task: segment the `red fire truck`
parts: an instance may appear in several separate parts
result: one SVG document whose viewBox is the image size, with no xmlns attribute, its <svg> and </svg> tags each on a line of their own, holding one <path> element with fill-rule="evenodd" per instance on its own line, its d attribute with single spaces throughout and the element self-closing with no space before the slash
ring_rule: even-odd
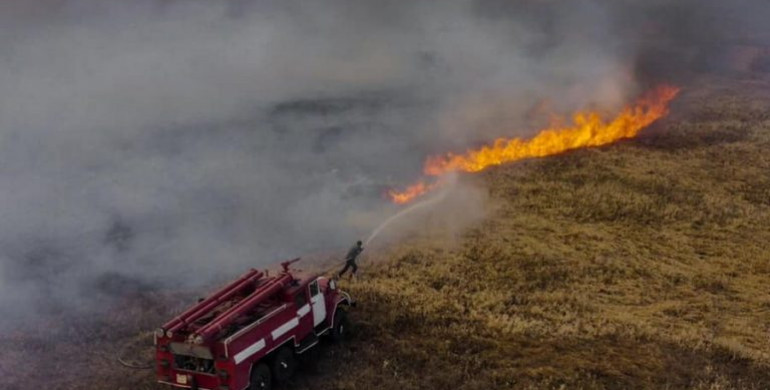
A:
<svg viewBox="0 0 770 390">
<path fill-rule="evenodd" d="M 155 332 L 157 378 L 160 383 L 186 389 L 215 390 L 271 389 L 273 384 L 285 381 L 294 373 L 297 355 L 304 353 L 317 344 L 321 336 L 327 336 L 336 341 L 341 340 L 347 331 L 346 309 L 354 303 L 350 296 L 338 288 L 334 281 L 314 273 L 308 273 L 288 268 L 299 258 L 281 264 L 283 269 L 274 275 L 253 269 L 183 312 Z"/>
</svg>

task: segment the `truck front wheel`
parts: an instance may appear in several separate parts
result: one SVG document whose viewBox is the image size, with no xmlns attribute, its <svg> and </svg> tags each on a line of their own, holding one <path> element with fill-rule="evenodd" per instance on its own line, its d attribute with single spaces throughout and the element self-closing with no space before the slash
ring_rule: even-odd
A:
<svg viewBox="0 0 770 390">
<path fill-rule="evenodd" d="M 342 309 L 337 309 L 334 316 L 333 325 L 332 329 L 331 336 L 332 341 L 336 342 L 340 342 L 346 338 L 349 330 L 349 322 L 347 318 L 347 312 Z"/>
<path fill-rule="evenodd" d="M 263 363 L 260 363 L 252 369 L 250 380 L 250 390 L 272 390 L 271 375 L 270 370 L 267 365 Z"/>
<path fill-rule="evenodd" d="M 293 350 L 288 347 L 283 347 L 277 351 L 273 359 L 273 376 L 278 383 L 286 382 L 293 375 L 296 368 L 296 359 Z"/>
</svg>

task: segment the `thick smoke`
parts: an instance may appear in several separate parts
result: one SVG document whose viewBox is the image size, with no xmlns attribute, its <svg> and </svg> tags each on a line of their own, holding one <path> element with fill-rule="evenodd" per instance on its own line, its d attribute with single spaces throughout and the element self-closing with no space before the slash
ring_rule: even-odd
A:
<svg viewBox="0 0 770 390">
<path fill-rule="evenodd" d="M 93 299 L 131 281 L 149 286 L 193 286 L 303 253 L 340 248 L 365 235 L 395 209 L 381 197 L 386 188 L 413 180 L 426 154 L 461 148 L 499 136 L 527 135 L 551 114 L 591 106 L 613 111 L 638 91 L 638 53 L 649 49 L 645 29 L 688 43 L 693 29 L 665 30 L 679 23 L 655 18 L 667 5 L 640 6 L 596 1 L 563 2 L 457 1 L 438 2 L 352 1 L 52 0 L 35 2 L 11 0 L 0 3 L 0 205 L 0 315 L 3 319 L 39 316 L 51 310 L 88 308 Z M 760 6 L 746 2 L 747 14 L 755 15 Z M 703 5 L 689 6 L 704 15 L 713 16 Z M 718 29 L 706 28 L 710 34 L 723 35 Z"/>
</svg>

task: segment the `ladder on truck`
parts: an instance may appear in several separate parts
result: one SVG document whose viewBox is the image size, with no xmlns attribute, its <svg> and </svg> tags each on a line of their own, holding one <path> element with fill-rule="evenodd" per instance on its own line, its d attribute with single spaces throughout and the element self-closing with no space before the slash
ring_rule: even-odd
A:
<svg viewBox="0 0 770 390">
<path fill-rule="evenodd" d="M 180 333 L 187 334 L 187 341 L 196 344 L 202 344 L 209 341 L 240 318 L 258 309 L 266 309 L 270 307 L 269 299 L 293 281 L 294 277 L 289 271 L 289 265 L 300 260 L 297 258 L 292 260 L 281 263 L 284 270 L 277 275 L 271 277 L 265 272 L 251 269 L 234 281 L 226 285 L 163 325 L 162 329 L 167 337 L 171 338 Z M 226 303 L 229 307 L 217 313 L 217 309 L 226 307 Z"/>
</svg>

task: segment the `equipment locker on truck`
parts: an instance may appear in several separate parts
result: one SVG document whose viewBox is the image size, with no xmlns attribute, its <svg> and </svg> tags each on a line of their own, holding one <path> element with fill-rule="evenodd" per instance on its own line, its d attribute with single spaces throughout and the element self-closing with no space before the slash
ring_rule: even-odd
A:
<svg viewBox="0 0 770 390">
<path fill-rule="evenodd" d="M 283 382 L 293 374 L 296 366 L 296 355 L 304 353 L 318 343 L 320 336 L 327 335 L 337 342 L 345 335 L 347 326 L 346 307 L 354 303 L 349 295 L 337 288 L 335 281 L 319 275 L 290 269 L 290 265 L 300 259 L 295 259 L 281 264 L 283 269 L 275 276 L 253 269 L 178 315 L 155 332 L 157 374 L 158 382 L 180 388 L 207 390 L 271 389 L 274 382 Z"/>
</svg>

